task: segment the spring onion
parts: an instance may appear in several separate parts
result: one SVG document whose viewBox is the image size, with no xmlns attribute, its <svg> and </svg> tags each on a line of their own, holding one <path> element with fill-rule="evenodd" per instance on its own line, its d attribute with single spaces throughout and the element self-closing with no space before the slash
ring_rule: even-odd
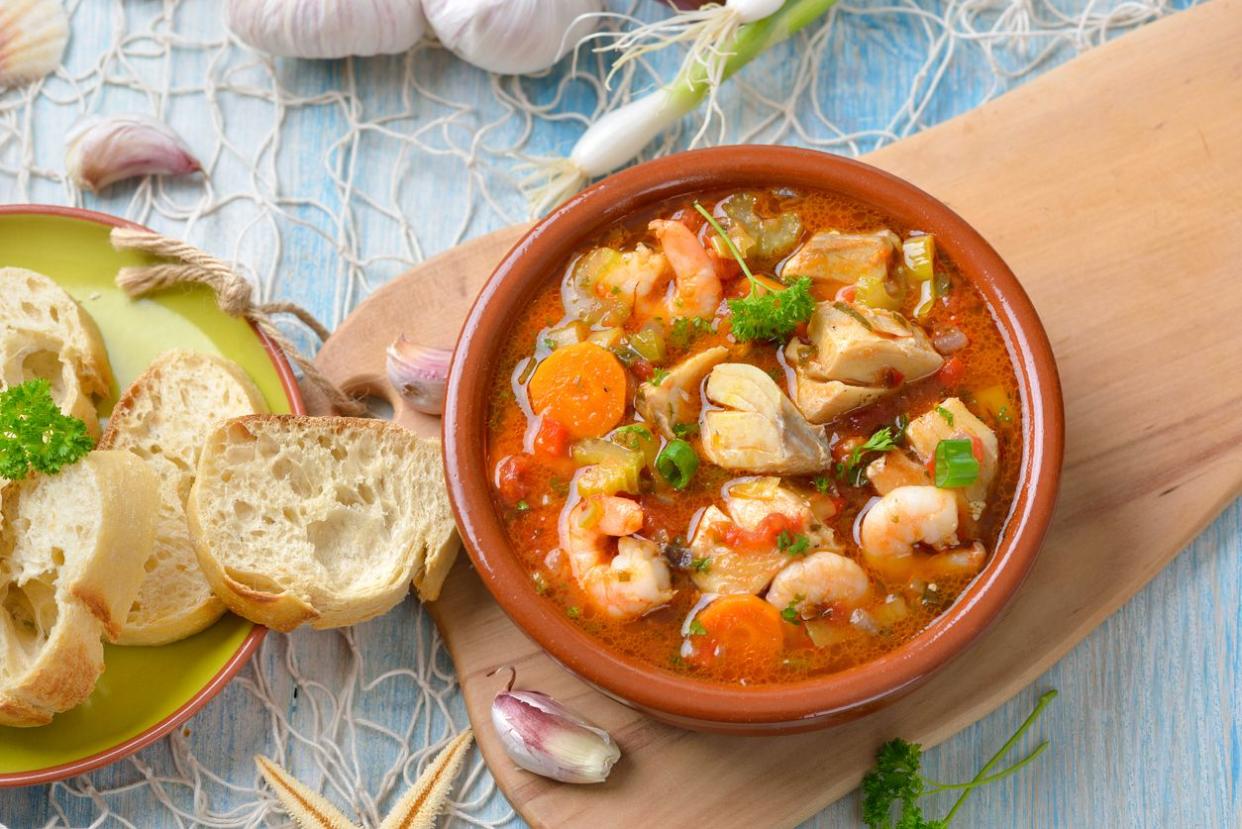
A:
<svg viewBox="0 0 1242 829">
<path fill-rule="evenodd" d="M 738 26 L 731 36 L 713 44 L 713 50 L 724 58 L 715 74 L 704 62 L 686 61 L 675 79 L 663 87 L 604 114 L 581 136 L 568 158 L 543 159 L 536 163 L 533 175 L 526 180 L 533 209 L 541 214 L 577 191 L 590 179 L 607 174 L 629 163 L 656 137 L 698 107 L 717 86 L 767 49 L 783 41 L 825 14 L 836 0 L 786 0 L 779 10 L 762 19 Z"/>
<path fill-rule="evenodd" d="M 969 486 L 978 479 L 980 468 L 979 462 L 974 453 L 973 442 L 969 439 L 945 439 L 938 443 L 935 451 L 934 468 L 934 479 L 936 487 L 947 488 L 957 488 Z"/>
<path fill-rule="evenodd" d="M 692 446 L 685 440 L 677 439 L 669 442 L 659 454 L 656 461 L 656 467 L 661 476 L 675 489 L 680 490 L 688 486 L 699 465 L 699 459 Z"/>
</svg>

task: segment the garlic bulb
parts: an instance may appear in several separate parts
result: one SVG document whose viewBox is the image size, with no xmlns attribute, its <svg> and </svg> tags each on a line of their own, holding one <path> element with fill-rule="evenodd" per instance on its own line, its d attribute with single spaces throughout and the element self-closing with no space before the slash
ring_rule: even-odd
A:
<svg viewBox="0 0 1242 829">
<path fill-rule="evenodd" d="M 553 65 L 597 27 L 603 0 L 422 0 L 430 28 L 445 47 L 464 60 L 483 69 L 502 74 L 524 74 L 540 71 Z"/>
<path fill-rule="evenodd" d="M 60 0 L 6 0 L 0 3 L 0 88 L 36 80 L 56 70 L 59 66 L 69 35 L 68 18 Z"/>
<path fill-rule="evenodd" d="M 161 121 L 142 115 L 118 115 L 106 117 L 92 116 L 79 121 L 66 135 L 66 170 L 71 180 L 80 187 L 97 192 L 115 182 L 141 175 L 182 175 L 202 170 L 201 166 L 179 135 Z"/>
<path fill-rule="evenodd" d="M 420 0 L 228 0 L 228 27 L 243 41 L 254 48 L 277 56 L 307 58 L 339 58 L 353 55 L 364 56 L 404 52 L 414 46 L 427 30 Z"/>
<path fill-rule="evenodd" d="M 420 346 L 402 334 L 387 348 L 387 372 L 389 381 L 405 401 L 414 409 L 427 414 L 438 415 L 442 413 L 446 394 L 452 351 L 445 349 Z"/>
<path fill-rule="evenodd" d="M 620 750 L 607 732 L 581 719 L 548 695 L 532 691 L 512 691 L 516 673 L 511 667 L 511 676 L 505 689 L 496 695 L 491 710 L 493 724 L 508 755 L 518 766 L 539 775 L 567 783 L 603 783 L 621 755 Z"/>
</svg>

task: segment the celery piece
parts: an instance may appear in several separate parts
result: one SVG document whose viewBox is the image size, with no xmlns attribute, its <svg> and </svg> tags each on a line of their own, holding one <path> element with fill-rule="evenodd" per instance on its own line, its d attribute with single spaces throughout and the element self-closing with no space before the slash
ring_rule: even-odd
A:
<svg viewBox="0 0 1242 829">
<path fill-rule="evenodd" d="M 855 298 L 857 302 L 872 308 L 878 308 L 892 310 L 898 310 L 901 306 L 904 295 L 904 289 L 902 285 L 885 278 L 879 278 L 868 275 L 859 278 L 855 285 Z"/>
<path fill-rule="evenodd" d="M 661 329 L 649 324 L 628 337 L 628 344 L 631 350 L 650 363 L 657 364 L 663 363 L 667 356 L 665 338 Z"/>
<path fill-rule="evenodd" d="M 903 253 L 904 269 L 909 278 L 918 282 L 928 282 L 934 279 L 934 270 L 935 244 L 933 235 L 911 237 L 903 242 Z"/>
</svg>

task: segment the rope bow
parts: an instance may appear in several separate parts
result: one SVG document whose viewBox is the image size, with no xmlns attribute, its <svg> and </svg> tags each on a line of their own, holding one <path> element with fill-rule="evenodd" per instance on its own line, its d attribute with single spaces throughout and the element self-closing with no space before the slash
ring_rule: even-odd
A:
<svg viewBox="0 0 1242 829">
<path fill-rule="evenodd" d="M 141 251 L 174 261 L 158 264 L 121 268 L 115 282 L 131 299 L 179 285 L 196 284 L 207 286 L 214 292 L 218 306 L 225 314 L 250 321 L 300 368 L 306 381 L 326 397 L 335 411 L 344 415 L 359 416 L 366 414 L 366 408 L 361 402 L 347 395 L 321 372 L 270 320 L 273 314 L 289 314 L 301 321 L 323 342 L 331 333 L 306 310 L 290 302 L 253 303 L 253 286 L 224 262 L 189 244 L 149 231 L 118 227 L 111 230 L 111 243 L 115 249 Z"/>
</svg>

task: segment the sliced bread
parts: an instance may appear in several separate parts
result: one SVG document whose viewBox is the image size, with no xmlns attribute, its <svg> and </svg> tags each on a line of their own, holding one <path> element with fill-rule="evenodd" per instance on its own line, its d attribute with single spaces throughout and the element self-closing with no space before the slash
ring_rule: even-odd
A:
<svg viewBox="0 0 1242 829">
<path fill-rule="evenodd" d="M 78 705 L 90 695 L 104 667 L 101 636 L 115 641 L 144 575 L 143 564 L 150 551 L 158 493 L 157 477 L 139 460 L 126 452 L 96 451 L 54 476 L 35 476 L 5 485 L 0 525 L 0 724 L 20 727 L 50 723 L 53 715 Z"/>
<path fill-rule="evenodd" d="M 212 428 L 229 418 L 266 409 L 261 393 L 241 368 L 225 358 L 184 351 L 171 351 L 160 355 L 118 400 L 98 448 L 124 450 L 142 458 L 160 479 L 160 500 L 152 552 L 146 567 L 147 574 L 118 640 L 123 645 L 157 645 L 179 640 L 209 627 L 225 612 L 225 606 L 213 593 L 197 563 L 186 520 L 185 508 L 198 464 L 200 450 Z"/>
<path fill-rule="evenodd" d="M 110 393 L 112 374 L 104 344 L 98 330 L 90 316 L 67 292 L 47 276 L 28 270 L 10 267 L 0 269 L 0 330 L 12 328 L 49 335 L 64 344 L 63 355 L 73 366 L 88 396 L 103 397 Z"/>
<path fill-rule="evenodd" d="M 63 342 L 50 333 L 9 327 L 0 328 L 0 391 L 34 379 L 44 379 L 48 381 L 53 400 L 63 413 L 83 420 L 91 436 L 99 438 L 99 421 L 94 403 L 84 389 L 74 364 L 67 358 Z"/>
<path fill-rule="evenodd" d="M 413 580 L 425 599 L 436 596 L 459 546 L 444 487 L 439 444 L 387 422 L 365 419 L 257 415 L 238 418 L 218 427 L 206 440 L 186 512 L 201 567 L 216 594 L 237 614 L 284 632 L 306 623 L 322 629 L 352 624 L 383 614 L 401 601 Z"/>
</svg>

